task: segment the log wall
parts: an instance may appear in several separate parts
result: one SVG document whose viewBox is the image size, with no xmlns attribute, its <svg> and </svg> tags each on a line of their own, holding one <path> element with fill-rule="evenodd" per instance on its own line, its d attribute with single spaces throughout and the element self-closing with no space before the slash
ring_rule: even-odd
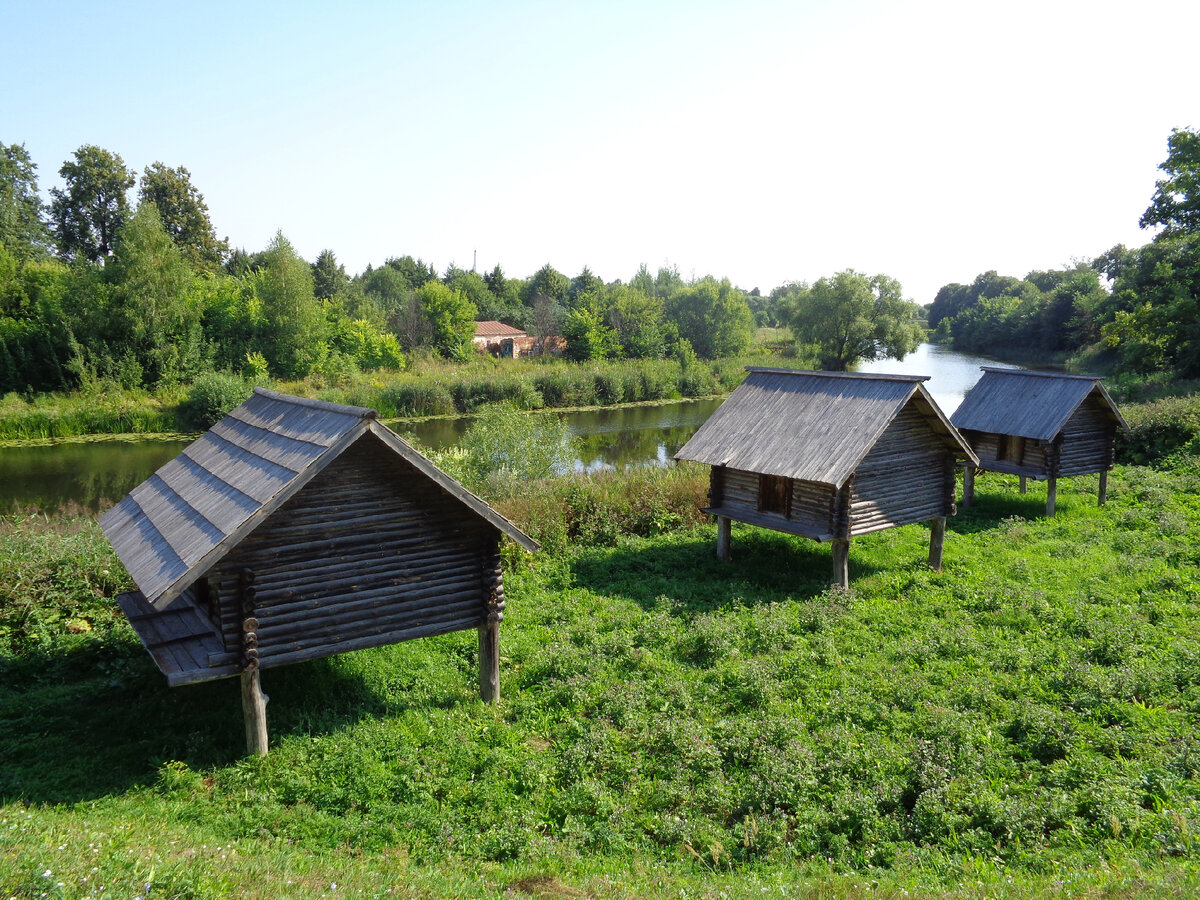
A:
<svg viewBox="0 0 1200 900">
<path fill-rule="evenodd" d="M 263 667 L 478 626 L 487 617 L 487 600 L 495 591 L 498 538 L 492 529 L 462 513 L 461 504 L 444 494 L 439 488 L 371 436 L 357 442 L 217 565 L 207 583 L 227 653 L 238 651 L 243 620 L 239 596 L 239 574 L 247 568 L 254 573 L 258 652 Z"/>
<path fill-rule="evenodd" d="M 925 418 L 910 404 L 895 419 L 857 468 L 851 485 L 849 531 L 851 536 L 954 514 L 955 476 L 955 461 Z"/>
<path fill-rule="evenodd" d="M 835 493 L 833 486 L 798 480 L 792 480 L 791 515 L 759 511 L 759 490 L 760 476 L 756 473 L 724 468 L 715 469 L 713 492 L 720 498 L 712 501 L 728 509 L 739 510 L 765 523 L 774 522 L 811 535 L 826 535 L 834 533 Z"/>
<path fill-rule="evenodd" d="M 1018 474 L 1042 480 L 1052 474 L 1051 470 L 1054 451 L 1052 444 L 1034 439 L 1026 439 L 1021 463 L 999 459 L 1001 435 L 993 433 L 969 431 L 964 434 L 979 458 L 981 468 Z"/>
<path fill-rule="evenodd" d="M 1106 471 L 1112 467 L 1113 460 L 1116 424 L 1099 399 L 1093 394 L 1079 407 L 1063 427 L 1058 462 L 1058 475 L 1071 476 Z"/>
</svg>

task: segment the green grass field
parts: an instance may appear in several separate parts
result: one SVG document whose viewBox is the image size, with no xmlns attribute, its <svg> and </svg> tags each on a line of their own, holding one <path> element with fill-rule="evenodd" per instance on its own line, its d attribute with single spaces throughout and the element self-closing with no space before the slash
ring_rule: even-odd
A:
<svg viewBox="0 0 1200 900">
<path fill-rule="evenodd" d="M 828 591 L 829 547 L 735 525 L 732 564 L 715 561 L 713 526 L 694 524 L 666 507 L 690 496 L 677 484 L 663 492 L 663 511 L 636 538 L 594 528 L 537 557 L 508 553 L 499 707 L 477 701 L 475 634 L 455 634 L 265 672 L 273 750 L 264 759 L 246 759 L 236 680 L 169 690 L 111 601 L 126 579 L 93 520 L 12 518 L 0 527 L 0 887 L 2 897 L 750 897 L 1106 897 L 1191 896 L 1200 891 L 1200 567 L 1200 470 L 1123 467 L 1112 474 L 1108 506 L 1096 508 L 1094 476 L 1061 484 L 1057 519 L 1043 519 L 1044 486 L 1020 496 L 1014 478 L 981 477 L 976 506 L 951 520 L 943 572 L 926 570 L 927 529 L 910 525 L 853 542 L 850 593 Z"/>
</svg>

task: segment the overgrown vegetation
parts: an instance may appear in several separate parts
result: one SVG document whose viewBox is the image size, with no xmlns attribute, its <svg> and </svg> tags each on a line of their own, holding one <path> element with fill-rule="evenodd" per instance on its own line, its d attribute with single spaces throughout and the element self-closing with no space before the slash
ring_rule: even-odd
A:
<svg viewBox="0 0 1200 900">
<path fill-rule="evenodd" d="M 269 671 L 273 749 L 266 759 L 244 761 L 236 685 L 226 682 L 169 690 L 109 599 L 125 579 L 93 520 L 8 519 L 0 530 L 0 624 L 3 636 L 0 755 L 0 886 L 11 895 L 157 891 L 169 896 L 342 892 L 498 896 L 508 890 L 553 896 L 641 896 L 791 891 L 804 896 L 919 893 L 964 896 L 1024 896 L 1045 890 L 1131 896 L 1193 893 L 1200 796 L 1200 583 L 1197 579 L 1200 475 L 1127 466 L 1113 473 L 1108 506 L 1094 506 L 1094 477 L 1060 484 L 1058 517 L 1043 519 L 1038 488 L 1021 497 L 1011 477 L 982 477 L 975 506 L 952 521 L 943 573 L 923 567 L 928 531 L 915 525 L 854 541 L 850 593 L 827 591 L 828 548 L 770 532 L 735 526 L 733 564 L 716 563 L 711 528 L 694 520 L 706 476 L 699 469 L 647 470 L 630 477 L 568 478 L 496 502 L 548 545 L 543 555 L 508 554 L 502 705 L 492 709 L 475 700 L 475 635 L 459 634 Z"/>
</svg>

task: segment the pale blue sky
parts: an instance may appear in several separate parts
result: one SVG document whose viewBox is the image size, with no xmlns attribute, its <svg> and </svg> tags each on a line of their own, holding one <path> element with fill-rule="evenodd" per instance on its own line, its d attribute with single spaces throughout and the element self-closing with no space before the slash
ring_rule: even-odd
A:
<svg viewBox="0 0 1200 900">
<path fill-rule="evenodd" d="M 1200 91 L 1190 44 L 1200 29 L 1200 4 L 1190 0 L 1123 2 L 826 2 L 384 3 L 33 3 L 0 0 L 0 52 L 8 78 L 0 97 L 0 142 L 24 143 L 38 165 L 43 194 L 58 182 L 57 169 L 80 144 L 93 143 L 116 152 L 138 171 L 155 161 L 188 167 L 220 234 L 248 250 L 261 249 L 279 228 L 309 260 L 329 246 L 351 273 L 406 253 L 444 267 L 501 265 L 509 276 L 528 276 L 547 261 L 571 276 L 587 265 L 605 280 L 628 279 L 641 263 L 727 277 L 747 289 L 818 277 L 849 267 L 896 276 L 915 301 L 928 303 L 939 286 L 993 268 L 1014 276 L 1148 240 L 1136 221 L 1148 204 L 1171 127 L 1200 127 Z"/>
</svg>

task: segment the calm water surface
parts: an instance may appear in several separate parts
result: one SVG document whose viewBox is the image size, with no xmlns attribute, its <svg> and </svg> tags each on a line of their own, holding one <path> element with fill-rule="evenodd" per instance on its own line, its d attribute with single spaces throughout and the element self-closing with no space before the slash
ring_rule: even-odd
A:
<svg viewBox="0 0 1200 900">
<path fill-rule="evenodd" d="M 183 449 L 185 442 L 149 440 L 64 444 L 41 447 L 0 448 L 0 510 L 36 508 L 51 511 L 77 504 L 95 512 L 119 499 Z M 668 465 L 673 455 L 721 403 L 718 399 L 556 414 L 565 418 L 578 439 L 579 457 L 574 465 L 579 472 L 644 465 Z M 863 372 L 930 375 L 926 386 L 946 413 L 952 412 L 980 376 L 980 365 L 1018 367 L 925 344 L 903 361 L 886 360 L 860 365 Z M 471 419 L 462 418 L 393 426 L 401 435 L 413 437 L 421 445 L 439 450 L 454 445 L 465 432 Z"/>
</svg>

